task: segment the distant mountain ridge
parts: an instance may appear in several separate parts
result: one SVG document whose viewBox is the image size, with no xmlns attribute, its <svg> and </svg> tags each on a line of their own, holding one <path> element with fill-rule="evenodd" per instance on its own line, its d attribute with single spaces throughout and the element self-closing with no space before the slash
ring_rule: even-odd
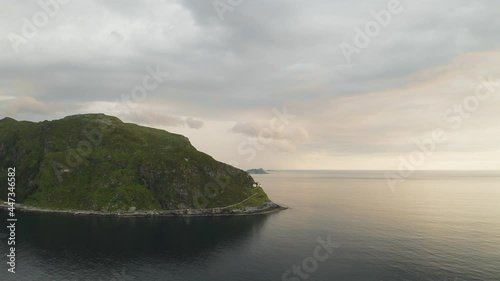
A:
<svg viewBox="0 0 500 281">
<path fill-rule="evenodd" d="M 247 173 L 252 174 L 268 174 L 264 169 L 260 168 L 256 169 L 253 169 L 247 170 Z"/>
<path fill-rule="evenodd" d="M 66 117 L 60 120 L 37 122 L 17 121 L 11 118 L 0 119 L 0 179 L 6 182 L 8 167 L 16 167 L 16 201 L 26 206 L 59 210 L 81 210 L 109 212 L 158 211 L 171 210 L 195 210 L 230 207 L 220 212 L 244 212 L 248 209 L 255 211 L 280 207 L 270 201 L 261 187 L 255 188 L 253 178 L 243 171 L 215 160 L 210 156 L 195 149 L 186 137 L 162 130 L 144 127 L 129 123 L 124 123 L 116 117 L 99 114 L 85 114 Z M 6 200 L 7 189 L 1 189 L 0 198 Z"/>
</svg>

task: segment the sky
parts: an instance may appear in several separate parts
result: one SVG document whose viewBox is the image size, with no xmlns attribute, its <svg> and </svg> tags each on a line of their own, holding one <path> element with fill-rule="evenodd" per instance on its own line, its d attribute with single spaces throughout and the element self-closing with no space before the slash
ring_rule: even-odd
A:
<svg viewBox="0 0 500 281">
<path fill-rule="evenodd" d="M 415 1 L 407 0 L 309 1 L 287 0 L 133 1 L 111 0 L 43 0 L 39 1 L 1 1 L 0 13 L 0 119 L 7 116 L 20 120 L 38 121 L 59 119 L 69 115 L 88 113 L 103 113 L 116 116 L 122 120 L 186 135 L 195 147 L 221 161 L 243 168 L 285 169 L 392 170 L 500 170 L 500 22 L 500 2 L 471 0 Z"/>
</svg>

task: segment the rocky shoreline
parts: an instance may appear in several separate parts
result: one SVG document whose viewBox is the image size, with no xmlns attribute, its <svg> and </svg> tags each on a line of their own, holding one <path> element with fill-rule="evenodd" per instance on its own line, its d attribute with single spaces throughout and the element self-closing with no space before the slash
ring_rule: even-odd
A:
<svg viewBox="0 0 500 281">
<path fill-rule="evenodd" d="M 198 217 L 221 216 L 243 216 L 268 214 L 284 210 L 289 208 L 281 206 L 269 201 L 265 205 L 258 207 L 248 207 L 241 209 L 215 208 L 209 209 L 196 209 L 174 210 L 150 211 L 108 212 L 85 210 L 64 210 L 48 209 L 16 204 L 16 211 L 27 212 L 52 213 L 57 213 L 75 215 L 113 217 Z M 0 209 L 7 209 L 10 207 L 5 204 L 0 204 Z"/>
</svg>

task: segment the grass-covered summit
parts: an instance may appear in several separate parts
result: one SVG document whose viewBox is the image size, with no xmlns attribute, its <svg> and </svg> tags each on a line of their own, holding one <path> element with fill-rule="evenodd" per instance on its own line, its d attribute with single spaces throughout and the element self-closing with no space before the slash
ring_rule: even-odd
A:
<svg viewBox="0 0 500 281">
<path fill-rule="evenodd" d="M 218 161 L 194 148 L 186 137 L 165 131 L 122 122 L 118 118 L 101 114 L 87 114 L 71 116 L 58 120 L 35 123 L 5 118 L 0 121 L 0 157 L 1 181 L 7 183 L 7 167 L 16 167 L 16 201 L 25 205 L 49 209 L 72 210 L 86 210 L 107 212 L 196 209 L 224 208 L 235 210 L 260 208 L 271 204 L 265 192 L 259 187 L 255 188 L 253 178 L 243 171 Z M 5 187 L 0 193 L 1 199 L 5 200 L 8 191 Z"/>
</svg>

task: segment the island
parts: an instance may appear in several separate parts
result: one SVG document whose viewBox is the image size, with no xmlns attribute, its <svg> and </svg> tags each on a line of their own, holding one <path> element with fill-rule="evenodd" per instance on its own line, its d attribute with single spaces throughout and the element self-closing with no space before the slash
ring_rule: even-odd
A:
<svg viewBox="0 0 500 281">
<path fill-rule="evenodd" d="M 246 172 L 218 161 L 193 147 L 187 137 L 162 130 L 122 122 L 119 118 L 102 114 L 80 114 L 66 117 L 60 120 L 37 122 L 19 121 L 9 118 L 0 119 L 0 181 L 7 182 L 8 171 L 15 169 L 16 180 L 15 197 L 18 210 L 45 212 L 62 212 L 74 214 L 97 215 L 146 216 L 182 216 L 243 215 L 267 213 L 285 209 L 270 200 L 260 185 Z M 0 191 L 0 199 L 5 200 L 9 191 L 6 187 Z"/>
<path fill-rule="evenodd" d="M 268 174 L 264 169 L 260 168 L 258 169 L 253 169 L 247 170 L 247 173 L 252 174 Z"/>
</svg>

